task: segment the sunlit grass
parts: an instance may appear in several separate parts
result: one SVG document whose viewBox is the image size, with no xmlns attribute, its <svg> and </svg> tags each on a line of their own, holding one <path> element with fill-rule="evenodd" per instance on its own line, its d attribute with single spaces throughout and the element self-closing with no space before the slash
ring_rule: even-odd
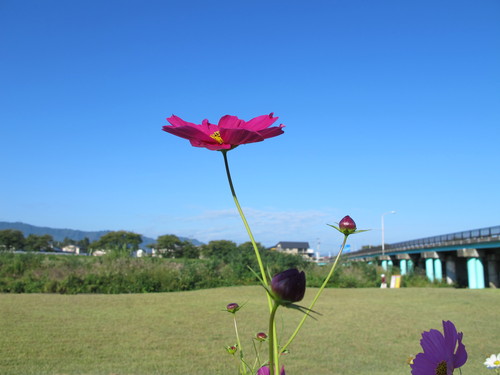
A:
<svg viewBox="0 0 500 375">
<path fill-rule="evenodd" d="M 0 374 L 236 374 L 236 360 L 225 352 L 224 346 L 235 344 L 231 315 L 223 310 L 228 302 L 247 303 L 237 314 L 243 347 L 248 353 L 251 348 L 251 338 L 257 331 L 267 331 L 267 303 L 261 287 L 235 287 L 186 292 L 154 294 L 100 295 L 0 294 Z M 394 290 L 368 289 L 327 289 L 314 308 L 322 314 L 317 320 L 309 320 L 290 349 L 291 353 L 284 358 L 287 374 L 381 374 L 410 374 L 405 362 L 408 355 L 419 353 L 420 332 L 434 328 L 441 329 L 441 320 L 452 320 L 464 335 L 464 342 L 469 353 L 469 360 L 463 369 L 463 374 L 477 374 L 487 371 L 482 364 L 487 356 L 500 350 L 498 313 L 500 309 L 500 292 L 495 290 L 415 289 Z M 278 323 L 289 334 L 302 315 L 296 311 L 282 309 Z M 303 304 L 307 304 L 314 291 L 310 289 Z"/>
</svg>

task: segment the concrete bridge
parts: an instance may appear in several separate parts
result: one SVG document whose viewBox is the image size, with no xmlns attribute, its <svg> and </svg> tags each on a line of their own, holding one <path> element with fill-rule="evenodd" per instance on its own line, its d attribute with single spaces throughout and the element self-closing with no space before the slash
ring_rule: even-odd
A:
<svg viewBox="0 0 500 375">
<path fill-rule="evenodd" d="M 384 270 L 394 266 L 399 267 L 402 275 L 409 274 L 417 268 L 424 269 L 428 278 L 432 281 L 444 281 L 473 289 L 479 289 L 487 287 L 499 287 L 500 277 L 500 226 L 472 230 L 402 242 L 375 247 L 366 248 L 347 254 L 348 259 L 360 261 L 378 262 Z"/>
</svg>

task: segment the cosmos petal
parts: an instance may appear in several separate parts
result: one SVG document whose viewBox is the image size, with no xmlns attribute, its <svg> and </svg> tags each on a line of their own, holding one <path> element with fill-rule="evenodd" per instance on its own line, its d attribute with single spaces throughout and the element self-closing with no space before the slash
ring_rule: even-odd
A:
<svg viewBox="0 0 500 375">
<path fill-rule="evenodd" d="M 242 120 L 238 119 L 238 117 L 229 115 L 224 115 L 219 121 L 218 126 L 221 128 L 231 129 L 238 128 L 243 124 L 245 124 L 246 123 Z"/>
<path fill-rule="evenodd" d="M 171 117 L 167 118 L 167 121 L 171 124 L 176 127 L 181 126 L 196 126 L 196 124 L 184 121 L 180 117 L 173 115 Z"/>
<path fill-rule="evenodd" d="M 195 147 L 203 147 L 214 151 L 227 150 L 231 148 L 232 147 L 231 145 L 206 142 L 204 142 L 194 139 L 195 140 L 190 140 L 191 145 Z"/>
<path fill-rule="evenodd" d="M 278 126 L 280 127 L 273 127 L 260 130 L 257 132 L 265 139 L 277 136 L 283 134 L 284 132 L 281 128 L 285 126 L 283 125 Z"/>
<path fill-rule="evenodd" d="M 267 128 L 271 125 L 278 120 L 278 117 L 273 117 L 273 113 L 270 113 L 272 114 L 259 116 L 252 119 L 247 122 L 246 122 L 245 126 L 246 128 L 254 131 L 258 131 Z"/>
<path fill-rule="evenodd" d="M 429 332 L 425 332 L 422 334 L 422 338 L 420 342 L 425 354 L 429 357 L 436 360 L 436 361 L 443 360 L 445 355 L 444 344 L 444 338 L 442 334 L 438 331 L 432 328 Z"/>
<path fill-rule="evenodd" d="M 461 334 L 460 336 L 457 350 L 454 356 L 454 362 L 453 364 L 455 368 L 457 368 L 463 366 L 466 362 L 468 358 L 468 355 L 466 351 L 465 346 L 461 341 Z"/>
<path fill-rule="evenodd" d="M 457 331 L 455 327 L 451 321 L 444 321 L 442 322 L 443 326 L 444 338 L 444 343 L 445 347 L 449 348 L 453 348 L 452 351 L 454 350 L 458 337 Z"/>
<path fill-rule="evenodd" d="M 411 364 L 412 371 L 411 374 L 414 375 L 425 375 L 434 374 L 436 365 L 435 361 L 430 360 L 424 353 L 419 353 L 415 358 L 413 361 L 413 364 Z"/>
<path fill-rule="evenodd" d="M 163 126 L 163 130 L 171 134 L 190 140 L 195 139 L 201 141 L 209 142 L 213 142 L 213 139 L 199 128 L 196 124 L 193 126 Z"/>
<path fill-rule="evenodd" d="M 225 143 L 236 145 L 258 142 L 265 140 L 260 134 L 243 129 L 224 129 L 224 128 L 220 130 L 221 136 Z"/>
</svg>

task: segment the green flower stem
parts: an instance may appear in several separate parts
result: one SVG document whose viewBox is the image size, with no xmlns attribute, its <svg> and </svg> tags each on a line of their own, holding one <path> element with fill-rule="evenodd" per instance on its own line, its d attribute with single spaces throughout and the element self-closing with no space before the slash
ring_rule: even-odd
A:
<svg viewBox="0 0 500 375">
<path fill-rule="evenodd" d="M 252 343 L 254 348 L 255 358 L 254 363 L 252 369 L 252 374 L 254 371 L 256 366 L 261 363 L 260 357 L 260 353 L 262 344 L 262 342 L 259 342 L 259 346 L 258 350 L 257 347 L 255 343 L 255 340 L 252 340 Z"/>
<path fill-rule="evenodd" d="M 312 310 L 316 302 L 332 276 L 337 264 L 340 257 L 346 244 L 347 239 L 349 235 L 345 235 L 341 248 L 335 259 L 334 263 L 331 268 L 329 273 L 318 291 L 309 307 L 309 310 Z M 285 345 L 281 349 L 280 353 L 283 353 L 295 338 L 305 321 L 308 315 L 305 313 L 302 319 L 294 332 Z"/>
<path fill-rule="evenodd" d="M 227 150 L 222 150 L 223 157 L 228 180 L 232 195 L 238 211 L 252 243 L 258 263 L 262 279 L 264 281 L 265 287 L 269 285 L 268 281 L 262 260 L 256 243 L 250 228 L 243 212 L 237 198 L 233 184 L 230 172 L 227 156 Z M 269 309 L 272 310 L 272 298 L 268 295 L 268 299 Z"/>
<path fill-rule="evenodd" d="M 278 375 L 279 373 L 279 355 L 280 355 L 278 347 L 278 338 L 277 334 L 276 321 L 274 321 L 273 324 L 273 332 L 274 336 L 273 347 L 274 356 L 275 370 L 275 375 Z"/>
<path fill-rule="evenodd" d="M 275 315 L 279 305 L 278 303 L 274 302 L 273 306 L 271 310 L 269 321 L 269 363 L 270 375 L 275 375 L 279 374 L 278 348 L 277 342 L 275 322 Z"/>
<path fill-rule="evenodd" d="M 234 325 L 237 342 L 240 359 L 243 369 L 243 374 L 246 374 L 247 367 L 245 362 L 244 361 L 244 356 L 243 351 L 240 340 L 238 331 L 236 319 L 236 315 L 234 313 L 233 315 Z"/>
</svg>

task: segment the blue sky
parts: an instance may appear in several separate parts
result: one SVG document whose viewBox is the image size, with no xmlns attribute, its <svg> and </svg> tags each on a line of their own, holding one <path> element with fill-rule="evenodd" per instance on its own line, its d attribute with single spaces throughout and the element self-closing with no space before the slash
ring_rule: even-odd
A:
<svg viewBox="0 0 500 375">
<path fill-rule="evenodd" d="M 385 216 L 385 239 L 389 243 L 500 224 L 500 68 L 500 3 L 496 0 L 382 1 L 119 1 L 5 0 L 0 3 L 0 113 L 2 176 L 0 187 L 0 221 L 22 221 L 35 225 L 86 230 L 131 230 L 151 237 L 171 233 L 204 241 L 227 239 L 240 243 L 248 240 L 231 198 L 220 153 L 190 146 L 189 142 L 161 131 L 166 117 L 175 114 L 195 124 L 207 117 L 213 123 L 227 113 L 246 119 L 273 112 L 286 127 L 284 135 L 262 142 L 239 147 L 228 154 L 237 193 L 257 240 L 269 246 L 281 241 L 308 241 L 325 253 L 336 252 L 342 238 L 327 226 L 350 214 L 360 227 L 372 230 L 352 238 L 352 247 L 381 244 L 381 214 L 395 209 L 397 214 Z"/>
</svg>

